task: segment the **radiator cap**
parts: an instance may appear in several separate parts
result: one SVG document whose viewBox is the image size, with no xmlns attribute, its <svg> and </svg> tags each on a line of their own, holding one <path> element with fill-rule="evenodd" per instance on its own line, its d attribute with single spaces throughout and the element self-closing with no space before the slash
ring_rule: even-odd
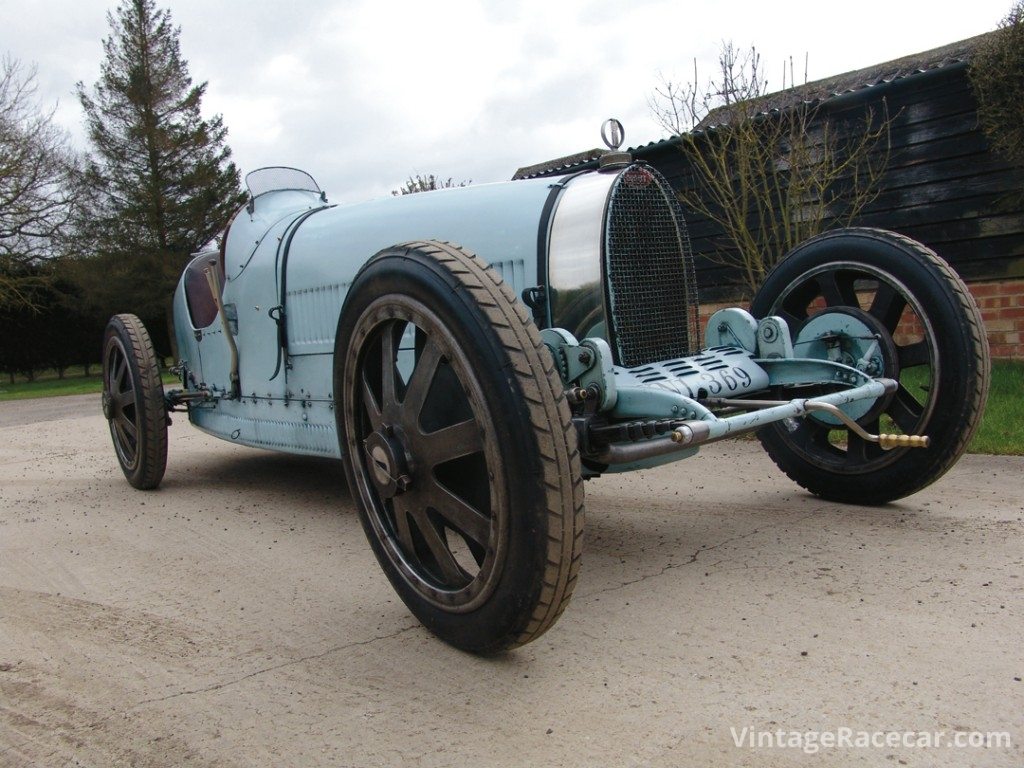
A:
<svg viewBox="0 0 1024 768">
<path fill-rule="evenodd" d="M 599 163 L 599 170 L 618 170 L 630 164 L 633 159 L 631 153 L 619 151 L 625 136 L 624 129 L 621 122 L 614 118 L 610 118 L 601 125 L 601 138 L 610 150 L 602 154 Z"/>
</svg>

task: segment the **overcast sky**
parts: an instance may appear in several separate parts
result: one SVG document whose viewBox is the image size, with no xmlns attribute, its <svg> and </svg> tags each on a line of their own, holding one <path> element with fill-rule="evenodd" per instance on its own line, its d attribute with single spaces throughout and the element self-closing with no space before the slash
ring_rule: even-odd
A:
<svg viewBox="0 0 1024 768">
<path fill-rule="evenodd" d="M 610 115 L 622 119 L 630 146 L 664 138 L 648 114 L 647 99 L 661 72 L 679 79 L 690 77 L 695 57 L 702 72 L 710 74 L 722 40 L 759 47 L 771 88 L 781 87 L 783 63 L 792 55 L 800 80 L 806 53 L 809 79 L 814 80 L 936 47 L 993 29 L 1009 9 L 1012 0 L 823 2 L 632 0 L 479 0 L 416 2 L 373 0 L 296 0 L 288 6 L 278 0 L 156 0 L 171 9 L 194 80 L 209 82 L 203 113 L 221 113 L 229 130 L 228 142 L 243 173 L 265 165 L 295 165 L 311 172 L 336 202 L 383 196 L 414 172 L 485 182 L 508 179 L 516 168 L 600 145 L 599 124 Z M 79 146 L 85 146 L 81 111 L 73 92 L 77 80 L 91 86 L 98 77 L 111 0 L 0 0 L 0 46 L 14 57 L 37 65 L 40 96 Z"/>
</svg>

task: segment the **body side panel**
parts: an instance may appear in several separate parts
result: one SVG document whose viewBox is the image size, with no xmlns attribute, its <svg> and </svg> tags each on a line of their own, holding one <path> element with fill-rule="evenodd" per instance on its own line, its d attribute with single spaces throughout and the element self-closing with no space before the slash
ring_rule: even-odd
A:
<svg viewBox="0 0 1024 768">
<path fill-rule="evenodd" d="M 543 207 L 554 179 L 545 179 L 449 189 L 340 207 L 315 215 L 299 227 L 293 242 L 288 266 L 287 299 L 289 347 L 292 355 L 333 353 L 335 329 L 349 284 L 367 259 L 388 246 L 413 240 L 438 240 L 456 242 L 494 266 L 518 295 L 524 288 L 538 284 L 537 265 L 537 234 Z"/>
<path fill-rule="evenodd" d="M 347 291 L 356 273 L 371 256 L 389 246 L 413 240 L 444 240 L 459 243 L 496 267 L 517 295 L 525 288 L 538 284 L 538 232 L 545 203 L 556 179 L 539 179 L 451 189 L 326 209 L 300 222 L 295 229 L 287 259 L 286 307 L 290 368 L 283 365 L 275 378 L 278 345 L 277 324 L 267 312 L 279 303 L 283 250 L 293 223 L 304 213 L 323 204 L 313 194 L 297 192 L 268 193 L 257 198 L 253 215 L 242 210 L 231 230 L 226 249 L 225 304 L 234 304 L 237 312 L 241 400 L 191 406 L 190 419 L 198 428 L 233 442 L 292 453 L 339 456 L 333 408 L 333 353 L 335 332 Z M 227 344 L 214 342 L 221 323 L 214 323 L 197 343 L 183 297 L 175 297 L 175 326 L 182 358 L 203 375 L 206 385 L 229 388 Z"/>
</svg>

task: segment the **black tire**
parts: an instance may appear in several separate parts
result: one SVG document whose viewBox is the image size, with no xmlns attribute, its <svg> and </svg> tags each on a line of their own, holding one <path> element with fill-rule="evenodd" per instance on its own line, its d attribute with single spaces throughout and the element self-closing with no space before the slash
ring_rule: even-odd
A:
<svg viewBox="0 0 1024 768">
<path fill-rule="evenodd" d="M 348 294 L 338 326 L 334 362 L 337 424 L 346 472 L 365 532 L 386 575 L 407 606 L 427 628 L 454 647 L 488 654 L 524 644 L 551 628 L 569 602 L 579 571 L 583 528 L 583 487 L 576 435 L 560 379 L 533 323 L 499 275 L 470 252 L 446 243 L 415 242 L 383 250 L 362 267 Z"/>
<path fill-rule="evenodd" d="M 885 345 L 895 352 L 880 375 L 901 381 L 898 392 L 877 404 L 860 422 L 871 433 L 894 431 L 930 436 L 930 448 L 901 448 L 885 451 L 850 432 L 808 417 L 793 431 L 781 423 L 760 430 L 758 436 L 772 459 L 789 477 L 814 494 L 835 501 L 862 504 L 880 504 L 912 494 L 935 481 L 954 464 L 966 448 L 982 416 L 989 386 L 989 352 L 981 316 L 968 290 L 950 266 L 930 249 L 904 236 L 882 230 L 857 228 L 831 231 L 802 243 L 771 271 L 751 305 L 754 316 L 779 315 L 788 321 L 793 338 L 817 307 L 851 307 L 881 331 Z"/>
<path fill-rule="evenodd" d="M 140 319 L 131 313 L 113 316 L 106 327 L 103 349 L 103 380 L 102 401 L 118 461 L 127 480 L 133 487 L 143 490 L 156 489 L 165 473 L 167 454 L 167 419 L 159 364 L 148 333 Z"/>
</svg>

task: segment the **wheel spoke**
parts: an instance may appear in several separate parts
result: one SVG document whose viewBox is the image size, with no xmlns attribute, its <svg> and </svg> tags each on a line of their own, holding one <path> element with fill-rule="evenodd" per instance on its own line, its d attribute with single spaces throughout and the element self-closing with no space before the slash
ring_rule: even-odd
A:
<svg viewBox="0 0 1024 768">
<path fill-rule="evenodd" d="M 117 384 L 111 388 L 115 391 L 120 391 L 124 388 L 121 386 L 125 383 L 124 379 L 127 372 L 127 359 L 120 355 L 119 358 L 115 374 L 113 380 Z M 131 382 L 129 380 L 129 391 Z"/>
<path fill-rule="evenodd" d="M 124 392 L 117 392 L 113 397 L 114 401 L 119 407 L 123 408 L 130 405 L 133 405 L 135 400 L 133 391 L 131 390 Z"/>
<path fill-rule="evenodd" d="M 429 339 L 418 357 L 415 367 L 409 380 L 404 399 L 402 404 L 408 413 L 411 420 L 418 423 L 419 417 L 442 356 L 441 349 Z"/>
<path fill-rule="evenodd" d="M 382 424 L 382 413 L 370 386 L 366 378 L 365 370 L 361 376 L 362 384 L 362 398 L 364 406 L 370 420 L 373 431 L 379 430 Z"/>
<path fill-rule="evenodd" d="M 858 306 L 859 304 L 854 290 L 852 281 L 839 281 L 840 272 L 832 270 L 818 275 L 816 281 L 827 306 L 831 307 L 838 306 Z"/>
<path fill-rule="evenodd" d="M 855 466 L 863 464 L 875 455 L 877 451 L 872 450 L 876 444 L 865 440 L 854 432 L 850 431 L 847 437 L 847 448 L 846 465 Z M 879 432 L 879 420 L 876 418 L 869 423 L 863 425 L 866 431 L 873 433 Z"/>
<path fill-rule="evenodd" d="M 425 511 L 420 511 L 413 513 L 417 525 L 443 577 L 448 584 L 458 585 L 466 581 L 466 576 L 451 553 L 443 536 L 431 521 Z"/>
<path fill-rule="evenodd" d="M 912 435 L 923 412 L 923 408 L 905 386 L 901 384 L 885 411 L 905 434 Z"/>
<path fill-rule="evenodd" d="M 137 437 L 137 430 L 135 425 L 125 416 L 122 414 L 117 417 L 117 422 L 125 433 L 134 441 Z"/>
<path fill-rule="evenodd" d="M 879 281 L 875 294 L 868 312 L 883 324 L 890 333 L 894 333 L 906 305 L 906 299 L 887 282 Z"/>
<path fill-rule="evenodd" d="M 846 465 L 855 465 L 862 464 L 866 459 L 866 453 L 867 441 L 863 440 L 860 436 L 851 431 L 848 434 L 847 440 L 846 459 Z"/>
<path fill-rule="evenodd" d="M 899 362 L 900 368 L 904 369 L 928 364 L 930 362 L 928 345 L 926 341 L 922 341 L 902 346 L 897 346 L 897 355 Z"/>
<path fill-rule="evenodd" d="M 803 317 L 799 317 L 791 311 L 780 307 L 773 313 L 777 316 L 780 317 L 786 322 L 791 334 L 792 335 L 799 324 L 800 325 L 806 318 L 806 312 L 803 313 Z"/>
<path fill-rule="evenodd" d="M 797 430 L 789 434 L 789 439 L 802 448 L 806 452 L 820 455 L 825 454 L 840 458 L 846 453 L 829 442 L 830 430 L 820 423 L 810 418 L 803 418 Z"/>
<path fill-rule="evenodd" d="M 480 429 L 475 420 L 469 419 L 451 426 L 429 433 L 424 437 L 425 451 L 432 465 L 440 464 L 454 459 L 481 451 L 483 446 Z"/>
<path fill-rule="evenodd" d="M 395 389 L 396 372 L 395 365 L 395 355 L 394 324 L 390 324 L 384 328 L 381 338 L 381 373 L 382 377 L 380 411 L 385 411 L 396 402 Z"/>
<path fill-rule="evenodd" d="M 778 305 L 773 309 L 772 314 L 778 315 L 787 321 L 792 331 L 808 317 L 808 307 L 821 292 L 815 279 L 809 279 L 794 287 Z"/>
<path fill-rule="evenodd" d="M 125 430 L 125 424 L 120 420 L 113 420 L 112 424 L 116 433 L 117 440 L 127 459 L 130 461 L 134 454 L 135 448 L 135 443 L 134 439 L 129 437 Z"/>
<path fill-rule="evenodd" d="M 489 539 L 491 523 L 490 519 L 475 508 L 435 481 L 425 496 L 427 505 L 433 509 L 442 517 L 454 527 L 481 545 L 486 545 Z"/>
<path fill-rule="evenodd" d="M 402 497 L 398 496 L 393 501 L 393 505 L 395 525 L 395 531 L 400 547 L 407 557 L 415 557 L 415 548 L 411 533 L 409 519 L 410 511 L 408 506 Z"/>
</svg>

